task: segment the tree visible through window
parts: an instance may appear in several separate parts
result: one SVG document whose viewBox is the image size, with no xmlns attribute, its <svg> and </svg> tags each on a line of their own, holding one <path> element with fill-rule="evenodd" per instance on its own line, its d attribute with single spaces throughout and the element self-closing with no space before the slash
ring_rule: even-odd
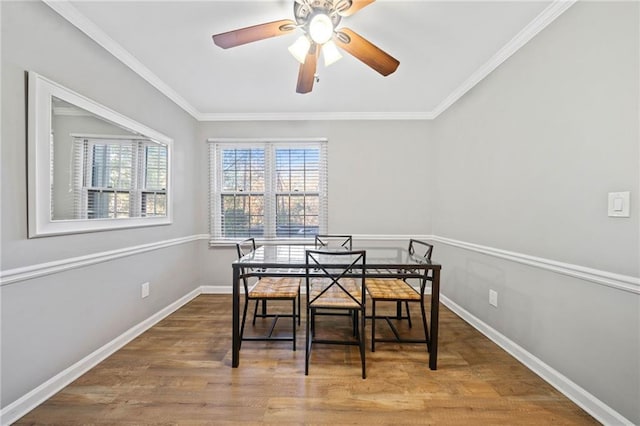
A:
<svg viewBox="0 0 640 426">
<path fill-rule="evenodd" d="M 304 238 L 326 231 L 326 170 L 326 140 L 310 143 L 212 143 L 210 150 L 210 167 L 211 171 L 210 196 L 211 235 L 213 239 L 235 239 L 252 236 L 262 238 Z"/>
</svg>

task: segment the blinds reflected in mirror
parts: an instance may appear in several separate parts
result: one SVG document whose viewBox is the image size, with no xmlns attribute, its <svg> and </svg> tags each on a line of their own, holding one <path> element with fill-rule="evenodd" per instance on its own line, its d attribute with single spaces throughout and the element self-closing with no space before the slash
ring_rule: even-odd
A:
<svg viewBox="0 0 640 426">
<path fill-rule="evenodd" d="M 94 135 L 86 137 L 76 135 L 74 139 L 73 171 L 72 175 L 73 201 L 73 219 L 110 219 L 162 216 L 167 214 L 166 206 L 167 168 L 167 148 L 144 138 L 136 138 Z"/>
</svg>

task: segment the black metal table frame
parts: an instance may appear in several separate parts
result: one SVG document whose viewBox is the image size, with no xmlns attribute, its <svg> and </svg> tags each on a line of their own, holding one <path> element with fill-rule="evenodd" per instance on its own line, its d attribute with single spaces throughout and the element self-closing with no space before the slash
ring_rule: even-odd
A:
<svg viewBox="0 0 640 426">
<path fill-rule="evenodd" d="M 430 345 L 429 356 L 429 369 L 437 370 L 439 311 L 440 283 L 441 264 L 410 256 L 414 262 L 402 262 L 385 259 L 381 261 L 374 258 L 368 257 L 365 269 L 365 276 L 371 278 L 411 278 L 424 279 L 425 271 L 432 271 L 432 275 L 426 279 L 431 281 L 431 296 L 429 334 Z M 276 277 L 305 277 L 305 271 L 306 265 L 303 257 L 287 263 L 255 260 L 255 253 L 251 252 L 241 259 L 234 261 L 232 265 L 233 272 L 232 355 L 232 368 L 239 367 L 240 337 L 240 280 L 243 278 L 269 276 Z M 407 251 L 403 248 L 386 248 L 387 250 Z M 294 245 L 277 245 L 273 247 L 293 247 Z M 265 246 L 262 246 L 255 251 L 265 250 Z M 295 244 L 296 249 L 301 246 Z M 364 246 L 360 249 L 368 250 Z M 382 249 L 378 247 L 372 250 Z"/>
</svg>

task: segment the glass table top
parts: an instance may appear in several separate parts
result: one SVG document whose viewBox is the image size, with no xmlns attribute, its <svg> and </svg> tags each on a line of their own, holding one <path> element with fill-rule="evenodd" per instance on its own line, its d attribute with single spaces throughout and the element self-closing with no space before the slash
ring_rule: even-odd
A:
<svg viewBox="0 0 640 426">
<path fill-rule="evenodd" d="M 306 250 L 318 250 L 314 245 L 263 245 L 232 263 L 237 267 L 282 267 L 303 268 L 306 264 Z M 400 268 L 410 266 L 415 268 L 434 269 L 440 269 L 440 264 L 421 257 L 410 254 L 407 248 L 371 247 L 354 247 L 353 251 L 366 250 L 366 268 Z M 322 248 L 321 251 L 345 252 L 345 248 L 327 249 Z M 346 259 L 340 259 L 345 263 L 351 263 Z"/>
</svg>

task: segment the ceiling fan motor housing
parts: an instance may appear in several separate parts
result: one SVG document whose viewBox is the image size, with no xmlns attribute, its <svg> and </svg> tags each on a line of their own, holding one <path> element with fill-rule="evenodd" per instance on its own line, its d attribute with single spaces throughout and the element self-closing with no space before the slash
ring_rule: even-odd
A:
<svg viewBox="0 0 640 426">
<path fill-rule="evenodd" d="M 309 31 L 309 25 L 314 16 L 321 14 L 328 16 L 331 20 L 334 28 L 336 28 L 342 17 L 337 11 L 333 0 L 308 0 L 302 2 L 294 1 L 294 16 L 297 24 L 303 28 L 307 34 Z"/>
</svg>

